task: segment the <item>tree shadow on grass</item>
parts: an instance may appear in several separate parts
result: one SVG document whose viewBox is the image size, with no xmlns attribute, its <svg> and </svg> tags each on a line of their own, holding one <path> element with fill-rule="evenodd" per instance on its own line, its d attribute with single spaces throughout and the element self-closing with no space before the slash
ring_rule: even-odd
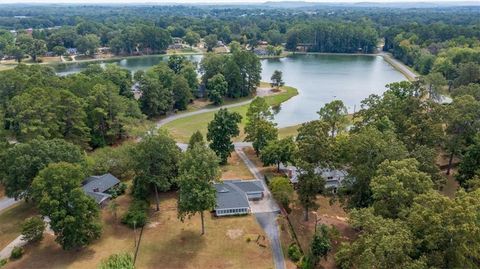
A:
<svg viewBox="0 0 480 269">
<path fill-rule="evenodd" d="M 154 242 L 157 245 L 141 246 L 140 251 L 142 251 L 142 247 L 148 248 L 150 259 L 148 263 L 148 268 L 159 268 L 160 265 L 163 268 L 187 268 L 196 257 L 201 249 L 205 247 L 206 241 L 205 237 L 200 235 L 200 231 L 186 230 L 182 230 L 178 235 L 165 242 Z"/>
<path fill-rule="evenodd" d="M 23 257 L 18 260 L 9 262 L 8 264 L 8 268 L 66 268 L 76 261 L 83 260 L 88 260 L 93 258 L 95 253 L 93 250 L 86 248 L 78 250 L 74 250 L 64 251 L 54 240 L 55 237 L 50 235 L 46 235 L 42 242 L 25 245 L 25 253 Z"/>
</svg>

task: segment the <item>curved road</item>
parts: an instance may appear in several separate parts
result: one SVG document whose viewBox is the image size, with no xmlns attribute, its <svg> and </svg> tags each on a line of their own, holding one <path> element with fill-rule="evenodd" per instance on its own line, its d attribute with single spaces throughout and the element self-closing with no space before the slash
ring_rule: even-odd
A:
<svg viewBox="0 0 480 269">
<path fill-rule="evenodd" d="M 169 115 L 165 118 L 157 121 L 156 127 L 159 128 L 164 125 L 170 122 L 178 119 L 187 117 L 204 113 L 217 111 L 221 109 L 222 108 L 231 108 L 251 103 L 254 100 L 252 99 L 249 100 L 240 102 L 232 104 L 219 106 L 220 107 L 208 108 L 203 108 L 195 111 L 182 113 L 178 114 L 171 114 Z"/>
</svg>

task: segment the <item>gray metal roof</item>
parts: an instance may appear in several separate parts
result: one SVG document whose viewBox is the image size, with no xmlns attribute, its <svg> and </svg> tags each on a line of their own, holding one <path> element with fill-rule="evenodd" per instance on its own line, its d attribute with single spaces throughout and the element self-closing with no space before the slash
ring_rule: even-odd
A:
<svg viewBox="0 0 480 269">
<path fill-rule="evenodd" d="M 89 192 L 100 192 L 102 193 L 106 191 L 121 182 L 115 177 L 111 174 L 109 173 L 99 176 L 92 176 L 88 178 L 84 181 L 82 183 L 84 191 L 88 193 Z"/>
<path fill-rule="evenodd" d="M 230 183 L 226 182 L 222 183 L 215 183 L 214 186 L 217 191 L 216 196 L 217 194 L 216 200 L 217 204 L 215 208 L 216 210 L 220 209 L 243 208 L 248 208 L 249 206 L 248 200 L 246 195 L 241 189 Z"/>
<path fill-rule="evenodd" d="M 258 180 L 247 180 L 243 181 L 230 181 L 229 183 L 233 184 L 238 187 L 243 191 L 247 193 L 254 192 L 263 192 L 264 190 L 263 184 Z"/>
</svg>

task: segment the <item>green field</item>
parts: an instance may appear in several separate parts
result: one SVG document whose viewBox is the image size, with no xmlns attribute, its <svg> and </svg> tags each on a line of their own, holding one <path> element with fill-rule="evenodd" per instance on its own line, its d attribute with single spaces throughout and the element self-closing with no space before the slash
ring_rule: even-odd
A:
<svg viewBox="0 0 480 269">
<path fill-rule="evenodd" d="M 205 136 L 207 132 L 207 124 L 213 119 L 215 112 L 207 112 L 200 114 L 190 116 L 192 117 L 181 118 L 166 124 L 161 128 L 168 130 L 171 135 L 179 142 L 187 142 L 192 133 L 198 130 Z M 273 95 L 264 97 L 267 102 L 270 106 L 276 106 L 286 101 L 299 93 L 296 88 L 285 86 L 281 88 L 283 92 Z M 243 129 L 246 121 L 245 116 L 249 105 L 244 105 L 228 109 L 231 111 L 236 112 L 243 116 L 240 126 L 240 135 L 234 140 L 238 141 L 242 141 L 244 137 Z"/>
</svg>

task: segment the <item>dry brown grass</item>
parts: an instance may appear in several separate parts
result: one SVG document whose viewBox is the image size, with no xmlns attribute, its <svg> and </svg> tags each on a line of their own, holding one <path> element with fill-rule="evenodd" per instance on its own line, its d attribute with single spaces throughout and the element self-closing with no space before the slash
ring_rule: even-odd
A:
<svg viewBox="0 0 480 269">
<path fill-rule="evenodd" d="M 354 230 L 349 226 L 346 212 L 341 207 L 339 203 L 330 204 L 329 198 L 322 196 L 317 196 L 317 202 L 319 207 L 316 211 L 318 218 L 318 225 L 324 224 L 330 227 L 335 227 L 339 232 L 340 237 L 338 241 L 333 243 L 333 249 L 328 255 L 326 260 L 322 259 L 319 264 L 319 268 L 335 268 L 334 256 L 338 247 L 341 242 L 351 240 L 355 235 Z M 288 215 L 301 246 L 304 251 L 308 251 L 309 246 L 315 230 L 315 215 L 312 210 L 309 213 L 309 220 L 304 222 L 304 212 L 302 207 L 296 202 L 291 205 L 292 212 Z M 286 244 L 283 248 L 287 248 L 289 244 L 293 242 L 291 235 L 286 231 L 282 231 L 282 244 Z"/>
<path fill-rule="evenodd" d="M 0 249 L 2 249 L 17 237 L 21 234 L 21 225 L 24 220 L 29 217 L 36 215 L 36 211 L 33 205 L 22 202 L 7 209 L 0 214 Z"/>
<path fill-rule="evenodd" d="M 206 236 L 200 236 L 200 216 L 195 216 L 182 222 L 177 219 L 176 202 L 176 193 L 162 194 L 161 201 L 161 208 L 158 214 L 152 211 L 149 224 L 144 230 L 137 260 L 136 268 L 243 268 L 272 268 L 273 266 L 270 247 L 262 248 L 254 242 L 258 235 L 264 234 L 253 216 L 248 216 L 224 218 L 216 218 L 209 214 L 205 214 L 206 226 Z M 63 251 L 54 241 L 53 236 L 48 236 L 38 245 L 28 246 L 24 257 L 17 261 L 8 263 L 6 268 L 96 268 L 100 261 L 113 253 L 126 252 L 133 252 L 134 242 L 133 231 L 113 220 L 111 213 L 105 208 L 102 213 L 104 224 L 104 232 L 101 239 L 86 248 L 79 251 Z M 120 206 L 119 211 L 125 211 L 130 198 L 126 195 L 118 198 Z M 232 240 L 231 233 L 234 229 L 236 237 Z M 251 242 L 247 242 L 246 238 L 252 238 Z"/>
<path fill-rule="evenodd" d="M 221 179 L 253 179 L 254 177 L 246 166 L 242 160 L 235 151 L 234 151 L 228 159 L 227 165 L 221 166 L 222 176 L 221 174 Z"/>
</svg>

